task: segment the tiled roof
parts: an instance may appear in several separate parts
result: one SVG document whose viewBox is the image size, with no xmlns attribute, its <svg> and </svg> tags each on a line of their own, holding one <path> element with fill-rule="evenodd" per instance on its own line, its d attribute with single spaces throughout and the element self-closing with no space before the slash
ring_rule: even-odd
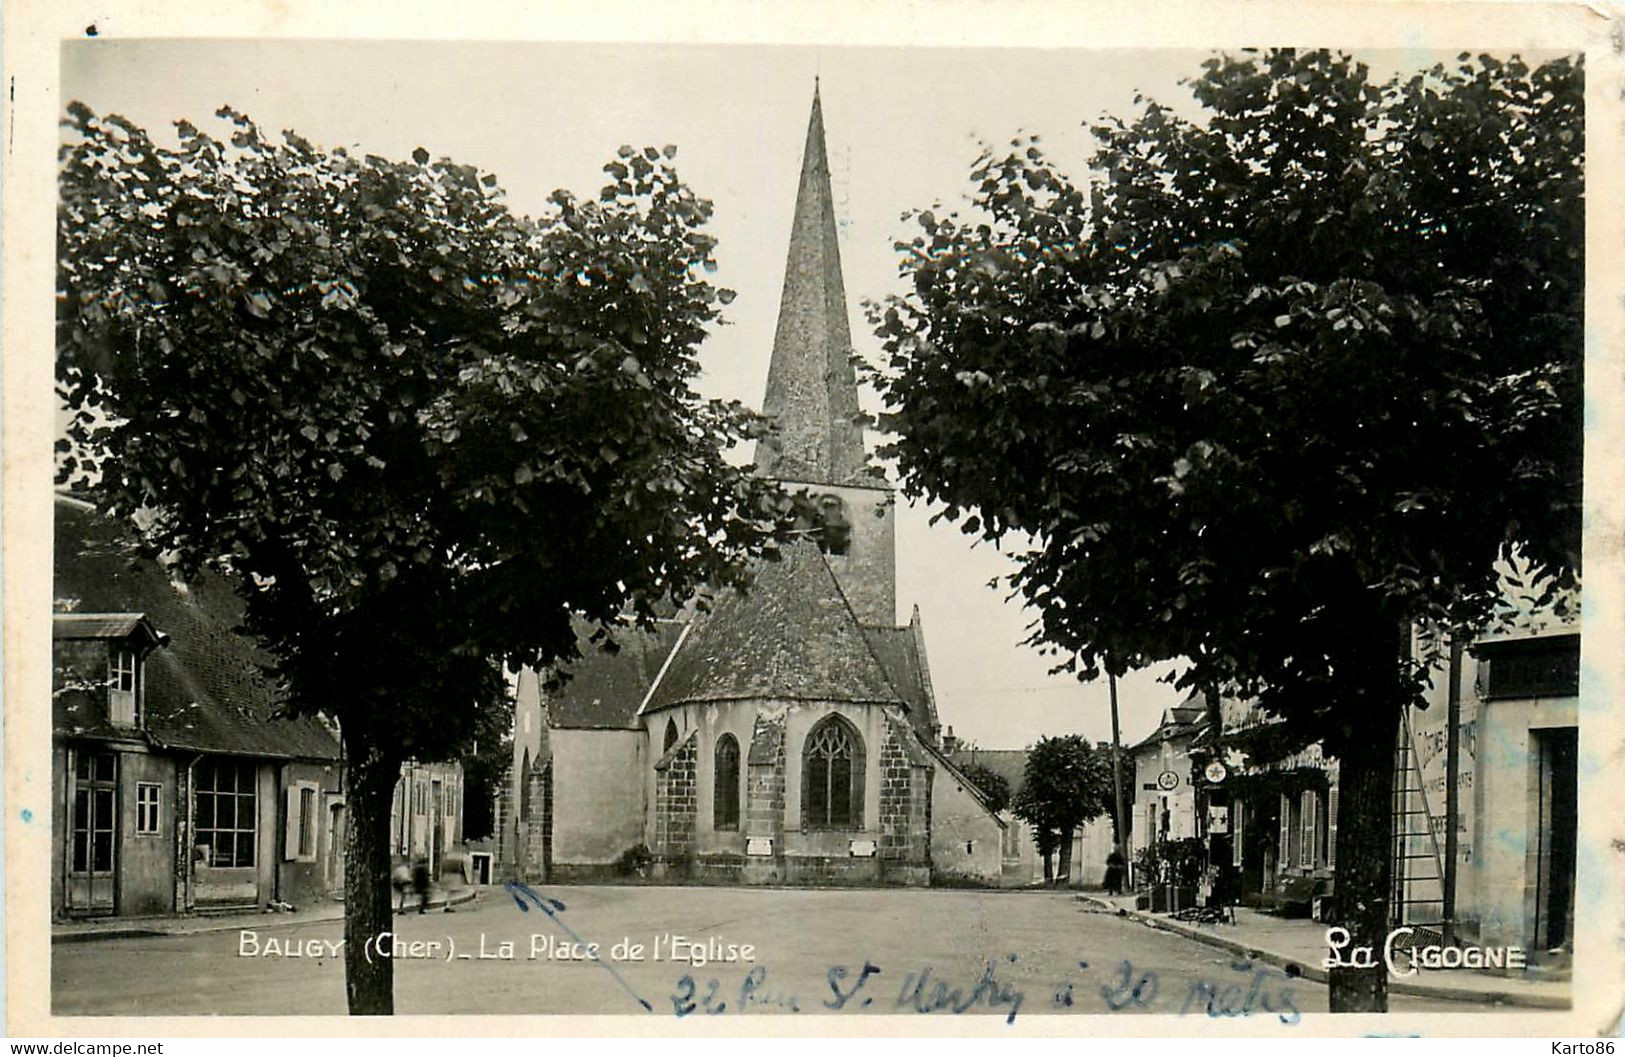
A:
<svg viewBox="0 0 1625 1057">
<path fill-rule="evenodd" d="M 144 679 L 146 734 L 156 746 L 202 752 L 282 758 L 337 759 L 341 754 L 337 739 L 315 718 L 290 719 L 277 716 L 281 696 L 259 666 L 267 659 L 238 629 L 242 616 L 242 603 L 219 578 L 206 574 L 184 587 L 173 582 L 159 563 L 137 556 L 124 529 L 76 499 L 58 495 L 55 505 L 54 607 L 58 612 L 120 620 L 130 614 L 143 614 L 170 643 L 147 657 Z M 52 723 L 57 733 L 87 736 L 105 732 L 105 716 L 87 707 L 86 694 L 57 694 Z"/>
<path fill-rule="evenodd" d="M 736 700 L 751 698 L 907 705 L 878 660 L 821 552 L 803 539 L 784 547 L 779 561 L 761 563 L 747 592 L 729 591 L 719 598 L 711 611 L 696 618 L 650 698 L 648 711 L 690 702 Z"/>
<path fill-rule="evenodd" d="M 638 711 L 648 691 L 680 635 L 683 625 L 675 621 L 661 620 L 652 631 L 634 628 L 618 631 L 613 639 L 619 649 L 612 653 L 587 640 L 592 626 L 583 621 L 577 621 L 578 646 L 582 656 L 565 670 L 569 676 L 557 689 L 544 691 L 550 727 L 582 729 L 636 729 Z"/>
</svg>

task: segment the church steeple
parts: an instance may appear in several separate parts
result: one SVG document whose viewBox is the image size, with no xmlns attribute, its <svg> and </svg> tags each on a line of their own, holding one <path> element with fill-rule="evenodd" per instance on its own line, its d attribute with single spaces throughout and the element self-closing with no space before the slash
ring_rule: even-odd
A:
<svg viewBox="0 0 1625 1057">
<path fill-rule="evenodd" d="M 762 412 L 776 423 L 777 434 L 758 444 L 757 465 L 767 476 L 786 481 L 838 484 L 862 481 L 866 464 L 855 374 L 851 361 L 851 341 L 841 269 L 820 98 L 815 84 L 791 235 L 780 309 Z"/>
</svg>

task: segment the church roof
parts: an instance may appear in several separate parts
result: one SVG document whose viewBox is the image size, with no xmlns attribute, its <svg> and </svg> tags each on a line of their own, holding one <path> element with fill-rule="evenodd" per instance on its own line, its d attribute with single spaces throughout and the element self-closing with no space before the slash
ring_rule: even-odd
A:
<svg viewBox="0 0 1625 1057">
<path fill-rule="evenodd" d="M 317 719 L 281 717 L 281 694 L 261 668 L 268 658 L 238 629 L 244 612 L 241 601 L 220 578 L 206 574 L 183 586 L 174 583 L 159 562 L 137 556 L 130 533 L 83 502 L 60 494 L 55 502 L 54 621 L 60 639 L 82 638 L 87 627 L 109 632 L 137 627 L 130 618 L 139 615 L 169 641 L 147 657 L 143 675 L 145 735 L 155 746 L 200 752 L 280 758 L 339 759 L 338 741 Z M 139 732 L 110 728 L 102 696 L 70 687 L 54 695 L 53 731 L 64 736 L 140 738 Z"/>
<path fill-rule="evenodd" d="M 684 703 L 755 698 L 907 705 L 875 654 L 823 555 L 810 543 L 799 539 L 784 547 L 779 561 L 759 564 L 755 579 L 746 592 L 731 591 L 719 597 L 710 613 L 698 616 L 676 649 L 645 709 L 651 711 Z"/>
<path fill-rule="evenodd" d="M 820 99 L 815 88 L 809 123 L 763 411 L 776 425 L 776 434 L 759 442 L 756 459 L 760 472 L 777 479 L 814 483 L 863 483 L 866 479 L 866 463 L 847 312 Z"/>
<path fill-rule="evenodd" d="M 596 729 L 636 729 L 639 708 L 678 639 L 684 626 L 675 621 L 661 620 L 653 630 L 634 628 L 617 632 L 614 638 L 618 649 L 613 653 L 587 641 L 592 625 L 577 620 L 578 645 L 582 656 L 564 669 L 570 676 L 557 689 L 544 691 L 548 712 L 548 725 L 553 728 Z"/>
<path fill-rule="evenodd" d="M 875 656 L 879 660 L 891 683 L 907 705 L 910 725 L 925 742 L 933 743 L 936 739 L 937 714 L 925 664 L 914 627 L 867 626 L 862 629 Z"/>
</svg>

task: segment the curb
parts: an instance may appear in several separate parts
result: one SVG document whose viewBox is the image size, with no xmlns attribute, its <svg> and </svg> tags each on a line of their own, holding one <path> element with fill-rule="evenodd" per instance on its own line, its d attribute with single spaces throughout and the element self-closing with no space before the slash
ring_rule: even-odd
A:
<svg viewBox="0 0 1625 1057">
<path fill-rule="evenodd" d="M 70 944 L 119 939 L 201 935 L 236 931 L 250 926 L 240 921 L 229 924 L 201 924 L 206 918 L 175 918 L 178 927 L 169 928 L 143 925 L 97 930 L 77 930 L 53 931 L 51 939 L 52 944 Z M 255 923 L 262 927 L 297 927 L 343 920 L 342 904 L 337 904 L 337 913 L 322 912 L 295 920 L 273 914 L 262 915 L 266 920 Z M 477 893 L 473 887 L 465 887 L 449 894 L 446 898 L 430 900 L 425 909 L 432 910 L 464 905 L 475 900 Z"/>
<path fill-rule="evenodd" d="M 1116 907 L 1094 897 L 1079 894 L 1078 899 L 1102 912 L 1132 920 L 1153 929 L 1178 935 L 1259 962 L 1274 965 L 1312 982 L 1327 983 L 1328 975 L 1324 968 L 1304 964 L 1288 957 L 1186 926 L 1179 922 L 1155 917 L 1145 912 Z M 1388 989 L 1390 993 L 1485 1005 L 1505 1005 L 1541 1009 L 1572 1009 L 1571 999 L 1554 996 L 1525 994 L 1509 991 L 1479 991 L 1435 985 L 1408 983 L 1390 979 Z"/>
</svg>

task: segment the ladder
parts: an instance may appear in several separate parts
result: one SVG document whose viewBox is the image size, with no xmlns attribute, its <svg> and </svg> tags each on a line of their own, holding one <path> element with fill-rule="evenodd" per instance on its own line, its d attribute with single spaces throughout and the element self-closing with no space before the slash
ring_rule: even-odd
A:
<svg viewBox="0 0 1625 1057">
<path fill-rule="evenodd" d="M 1390 899 L 1390 927 L 1405 925 L 1414 928 L 1408 943 L 1419 946 L 1443 942 L 1443 860 L 1438 839 L 1438 817 L 1432 812 L 1417 758 L 1409 708 L 1404 709 L 1396 752 L 1392 807 L 1392 887 Z"/>
</svg>

